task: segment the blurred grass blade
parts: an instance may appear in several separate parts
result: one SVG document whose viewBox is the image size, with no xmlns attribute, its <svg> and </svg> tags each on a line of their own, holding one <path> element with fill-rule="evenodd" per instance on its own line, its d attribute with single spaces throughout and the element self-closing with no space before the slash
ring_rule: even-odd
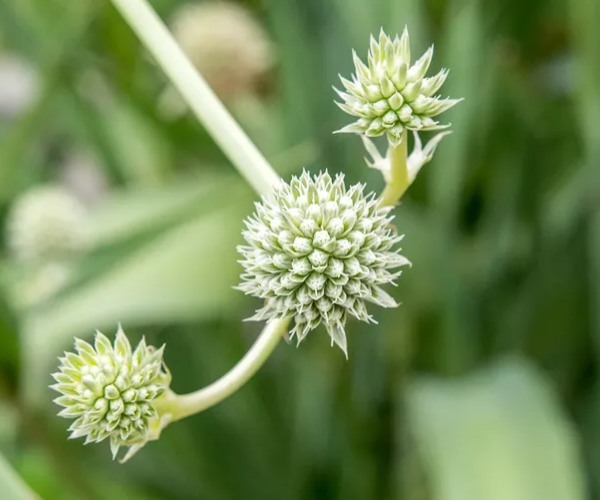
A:
<svg viewBox="0 0 600 500">
<path fill-rule="evenodd" d="M 467 3 L 460 1 L 453 2 L 448 14 L 449 18 L 446 24 L 446 32 L 439 45 L 440 49 L 436 56 L 439 64 L 451 69 L 450 76 L 443 88 L 443 95 L 466 99 L 444 116 L 444 120 L 453 124 L 453 135 L 440 147 L 435 175 L 430 177 L 434 203 L 440 215 L 451 220 L 455 219 L 460 201 L 461 192 L 465 179 L 465 173 L 468 169 L 472 139 L 481 126 L 480 119 L 481 109 L 494 100 L 487 95 L 489 88 L 484 83 L 490 73 L 489 60 L 483 71 L 483 62 L 488 46 L 485 35 L 485 21 L 478 1 L 474 0 Z"/>
<path fill-rule="evenodd" d="M 600 154 L 600 128 L 598 124 L 600 117 L 600 89 L 598 85 L 600 78 L 600 58 L 597 53 L 600 46 L 600 32 L 597 27 L 600 20 L 600 11 L 597 0 L 570 0 L 571 30 L 576 52 L 576 63 L 577 91 L 574 95 L 580 116 L 580 127 L 588 155 L 593 156 L 597 159 Z M 589 167 L 596 176 L 590 175 L 590 181 L 595 181 L 595 187 L 599 189 L 600 185 L 597 174 L 597 164 L 592 164 L 590 160 Z"/>
<path fill-rule="evenodd" d="M 39 498 L 16 473 L 4 456 L 0 453 L 0 490 L 3 499 L 10 500 L 34 500 Z"/>
<path fill-rule="evenodd" d="M 585 181 L 587 185 L 588 200 L 597 205 L 597 201 L 600 197 L 600 178 L 598 171 L 600 160 L 600 88 L 598 84 L 600 80 L 600 58 L 598 54 L 600 43 L 600 32 L 597 27 L 600 20 L 600 9 L 596 0 L 570 0 L 571 30 L 576 50 L 577 72 L 577 91 L 573 94 L 579 113 L 580 128 L 585 150 Z M 591 321 L 597 347 L 596 352 L 600 356 L 600 213 L 596 208 L 590 219 L 589 255 L 591 274 L 595 279 L 590 280 L 591 306 Z"/>
<path fill-rule="evenodd" d="M 132 189 L 113 191 L 96 209 L 91 215 L 88 230 L 91 245 L 95 247 L 112 244 L 123 241 L 143 233 L 163 228 L 197 216 L 209 207 L 219 207 L 233 190 L 238 191 L 243 188 L 241 180 L 228 175 L 202 174 L 204 175 L 187 176 L 160 187 L 145 186 Z"/>
<path fill-rule="evenodd" d="M 492 367 L 461 380 L 420 379 L 414 382 L 408 391 L 408 409 L 410 422 L 423 458 L 435 500 L 581 500 L 585 498 L 581 464 L 574 429 L 561 410 L 547 380 L 524 361 L 512 359 L 500 362 Z"/>
</svg>

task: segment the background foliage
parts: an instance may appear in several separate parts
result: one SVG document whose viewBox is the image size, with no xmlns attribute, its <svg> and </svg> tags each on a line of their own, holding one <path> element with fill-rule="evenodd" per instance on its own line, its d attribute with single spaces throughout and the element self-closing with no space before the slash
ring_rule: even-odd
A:
<svg viewBox="0 0 600 500">
<path fill-rule="evenodd" d="M 18 282 L 9 253 L 3 251 L 0 309 L 0 484 L 10 498 L 70 499 L 307 498 L 450 500 L 575 500 L 600 497 L 600 393 L 597 380 L 600 334 L 600 6 L 596 0 L 328 0 L 254 0 L 246 2 L 268 31 L 276 51 L 276 65 L 265 78 L 258 95 L 238 102 L 233 112 L 284 177 L 306 166 L 346 172 L 350 181 L 364 180 L 376 191 L 383 186 L 378 174 L 366 169 L 359 139 L 330 134 L 347 120 L 334 105 L 331 85 L 351 70 L 351 47 L 366 53 L 368 35 L 382 26 L 393 34 L 408 24 L 415 54 L 436 42 L 434 65 L 452 68 L 445 92 L 467 99 L 448 114 L 454 129 L 396 211 L 398 226 L 405 235 L 405 253 L 413 262 L 394 294 L 404 305 L 396 311 L 377 311 L 378 327 L 349 324 L 349 362 L 317 331 L 299 348 L 282 345 L 256 378 L 234 397 L 211 410 L 174 426 L 125 466 L 110 462 L 108 448 L 66 441 L 66 422 L 56 418 L 48 386 L 56 358 L 77 335 L 89 338 L 97 327 L 111 334 L 120 320 L 134 341 L 144 333 L 154 343 L 167 342 L 166 358 L 177 392 L 192 390 L 219 377 L 244 354 L 260 326 L 241 322 L 258 304 L 232 290 L 240 270 L 235 255 L 242 222 L 255 197 L 191 116 L 166 121 L 156 105 L 167 83 L 109 3 L 90 0 L 0 0 L 0 48 L 27 60 L 38 71 L 38 97 L 17 117 L 0 120 L 0 214 L 4 217 L 12 201 L 32 185 L 61 181 L 65 162 L 74 157 L 92 158 L 105 179 L 109 192 L 93 206 L 88 230 L 93 248 L 72 266 L 71 281 L 47 299 L 27 308 L 14 302 Z M 182 1 L 154 0 L 155 9 L 167 20 Z"/>
</svg>

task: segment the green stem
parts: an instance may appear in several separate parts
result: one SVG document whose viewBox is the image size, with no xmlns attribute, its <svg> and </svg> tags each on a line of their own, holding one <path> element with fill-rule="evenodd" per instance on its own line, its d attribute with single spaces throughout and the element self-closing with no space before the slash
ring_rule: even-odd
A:
<svg viewBox="0 0 600 500">
<path fill-rule="evenodd" d="M 280 341 L 289 323 L 290 319 L 271 320 L 265 327 L 261 334 L 247 353 L 230 371 L 213 383 L 197 391 L 183 395 L 169 394 L 157 409 L 161 413 L 167 413 L 171 415 L 171 422 L 179 420 L 205 410 L 219 403 L 234 393 L 248 381 L 258 370 L 268 358 Z"/>
<path fill-rule="evenodd" d="M 164 24 L 146 0 L 111 0 L 115 6 L 178 90 L 196 116 L 232 163 L 251 186 L 260 194 L 267 194 L 280 182 L 280 178 L 254 144 L 240 127 L 184 54 Z"/>
<path fill-rule="evenodd" d="M 233 118 L 190 62 L 158 16 L 145 0 L 111 0 L 115 6 L 178 90 L 196 116 L 247 182 L 261 195 L 269 194 L 275 186 L 281 182 L 280 178 L 258 149 Z M 245 356 L 227 373 L 209 386 L 185 395 L 179 395 L 169 392 L 157 405 L 158 413 L 170 414 L 172 422 L 205 410 L 227 398 L 245 384 L 266 361 L 280 341 L 290 319 L 270 321 Z"/>
<path fill-rule="evenodd" d="M 391 206 L 396 205 L 399 200 L 403 195 L 410 185 L 407 160 L 407 131 L 405 130 L 400 144 L 395 147 L 391 146 L 388 154 L 391 164 L 391 175 L 389 180 L 381 195 L 380 202 L 381 206 Z"/>
</svg>

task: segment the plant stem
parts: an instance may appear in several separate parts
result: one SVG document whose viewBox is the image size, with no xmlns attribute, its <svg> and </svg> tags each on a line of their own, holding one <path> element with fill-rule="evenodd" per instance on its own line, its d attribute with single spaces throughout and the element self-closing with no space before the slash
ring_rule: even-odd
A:
<svg viewBox="0 0 600 500">
<path fill-rule="evenodd" d="M 234 393 L 252 377 L 268 358 L 280 341 L 290 319 L 271 320 L 265 327 L 263 331 L 247 353 L 230 371 L 213 383 L 197 391 L 183 395 L 171 395 L 164 403 L 165 411 L 171 414 L 171 422 L 176 421 L 205 410 L 219 403 Z"/>
<path fill-rule="evenodd" d="M 178 90 L 196 116 L 232 163 L 251 186 L 261 195 L 268 194 L 274 186 L 280 182 L 280 178 L 254 144 L 240 127 L 184 54 L 164 24 L 146 0 L 112 0 L 112 2 Z"/>
<path fill-rule="evenodd" d="M 282 180 L 226 109 L 180 48 L 164 24 L 146 0 L 112 0 L 114 5 L 138 36 L 143 44 L 153 56 L 203 125 L 233 164 L 250 185 L 261 195 L 267 195 Z M 270 320 L 245 356 L 227 373 L 211 385 L 186 395 L 167 394 L 159 404 L 159 412 L 169 413 L 172 422 L 202 411 L 224 400 L 245 384 L 265 362 L 278 344 L 290 320 Z"/>
<path fill-rule="evenodd" d="M 396 204 L 408 188 L 410 184 L 407 159 L 407 131 L 405 130 L 400 144 L 395 147 L 391 146 L 388 154 L 391 164 L 391 177 L 381 195 L 380 202 L 381 206 L 392 206 Z"/>
</svg>

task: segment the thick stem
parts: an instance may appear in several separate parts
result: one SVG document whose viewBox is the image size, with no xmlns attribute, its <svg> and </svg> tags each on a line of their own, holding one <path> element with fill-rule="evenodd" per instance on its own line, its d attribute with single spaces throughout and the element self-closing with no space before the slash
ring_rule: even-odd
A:
<svg viewBox="0 0 600 500">
<path fill-rule="evenodd" d="M 111 0 L 115 6 L 181 94 L 196 116 L 233 164 L 256 191 L 263 195 L 269 193 L 273 187 L 280 182 L 280 178 L 257 148 L 240 127 L 196 70 L 175 41 L 164 24 L 145 0 Z"/>
<path fill-rule="evenodd" d="M 183 395 L 172 395 L 163 403 L 163 407 L 159 408 L 159 412 L 169 413 L 171 417 L 171 422 L 176 421 L 205 410 L 219 403 L 234 393 L 252 377 L 268 358 L 280 341 L 291 319 L 271 320 L 265 327 L 263 331 L 247 353 L 231 370 L 215 382 L 197 391 Z"/>
<path fill-rule="evenodd" d="M 388 154 L 391 164 L 391 174 L 390 179 L 383 191 L 381 195 L 380 202 L 381 206 L 392 206 L 396 204 L 410 185 L 407 157 L 408 152 L 407 143 L 407 131 L 405 130 L 400 144 L 395 147 L 391 146 Z"/>
</svg>

